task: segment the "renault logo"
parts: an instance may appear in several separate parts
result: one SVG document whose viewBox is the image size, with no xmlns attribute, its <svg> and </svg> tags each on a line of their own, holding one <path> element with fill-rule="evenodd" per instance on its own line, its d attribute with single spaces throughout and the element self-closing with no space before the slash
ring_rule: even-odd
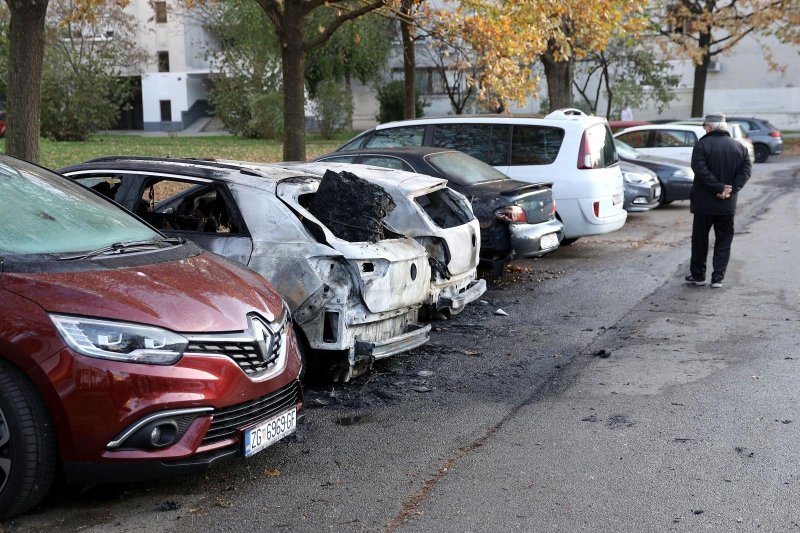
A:
<svg viewBox="0 0 800 533">
<path fill-rule="evenodd" d="M 255 341 L 260 358 L 263 361 L 269 361 L 271 353 L 272 334 L 264 321 L 259 318 L 254 316 L 249 316 L 250 325 L 250 329 Z"/>
</svg>

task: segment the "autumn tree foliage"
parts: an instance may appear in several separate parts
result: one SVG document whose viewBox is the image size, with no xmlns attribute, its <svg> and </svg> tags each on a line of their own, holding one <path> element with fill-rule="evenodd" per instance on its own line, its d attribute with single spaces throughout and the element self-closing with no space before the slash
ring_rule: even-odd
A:
<svg viewBox="0 0 800 533">
<path fill-rule="evenodd" d="M 774 36 L 785 42 L 800 43 L 800 0 L 673 0 L 659 5 L 659 11 L 654 17 L 659 23 L 657 31 L 667 37 L 672 45 L 672 52 L 692 60 L 694 64 L 694 78 L 692 108 L 692 116 L 702 116 L 704 111 L 704 96 L 709 65 L 713 59 L 729 51 L 748 35 L 756 37 Z M 763 45 L 766 60 L 772 68 L 781 68 L 771 58 L 769 46 Z"/>
<path fill-rule="evenodd" d="M 638 31 L 646 25 L 641 15 L 642 3 L 635 0 L 564 0 L 557 2 L 545 0 L 462 0 L 431 11 L 433 33 L 446 41 L 454 42 L 460 39 L 468 44 L 474 56 L 480 63 L 479 74 L 469 82 L 477 87 L 479 99 L 489 102 L 491 107 L 503 106 L 506 101 L 524 102 L 529 95 L 535 94 L 539 80 L 531 66 L 538 57 L 543 63 L 548 84 L 548 96 L 551 107 L 564 107 L 570 104 L 575 60 L 584 57 L 587 53 L 604 48 L 612 36 L 619 36 Z"/>
</svg>

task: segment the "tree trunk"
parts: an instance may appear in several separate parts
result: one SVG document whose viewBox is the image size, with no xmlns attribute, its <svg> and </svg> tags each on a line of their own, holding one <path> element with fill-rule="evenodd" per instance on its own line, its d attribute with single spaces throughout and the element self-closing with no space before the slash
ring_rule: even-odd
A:
<svg viewBox="0 0 800 533">
<path fill-rule="evenodd" d="M 7 125 L 5 149 L 7 154 L 35 163 L 39 161 L 40 112 L 42 71 L 45 41 L 45 17 L 48 0 L 6 0 L 10 10 L 8 65 L 7 102 Z"/>
<path fill-rule="evenodd" d="M 708 70 L 710 59 L 710 55 L 708 50 L 711 40 L 711 35 L 703 33 L 699 37 L 698 43 L 701 49 L 706 50 L 702 61 L 699 65 L 695 65 L 692 101 L 692 117 L 702 117 L 704 113 L 704 100 Z"/>
<path fill-rule="evenodd" d="M 416 118 L 416 72 L 415 49 L 412 26 L 407 22 L 410 17 L 413 5 L 413 0 L 402 0 L 400 12 L 405 16 L 400 21 L 403 55 L 404 85 L 404 119 L 411 119 Z"/>
<path fill-rule="evenodd" d="M 569 107 L 572 102 L 573 62 L 571 59 L 566 61 L 556 61 L 552 49 L 548 47 L 548 50 L 541 56 L 547 82 L 548 89 L 549 109 L 550 112 L 562 108 Z"/>
<path fill-rule="evenodd" d="M 305 161 L 306 157 L 305 144 L 305 115 L 304 78 L 306 54 L 304 36 L 305 17 L 302 4 L 298 2 L 286 2 L 283 20 L 284 25 L 282 29 L 282 65 L 283 87 L 284 121 L 284 132 L 283 161 Z"/>
</svg>

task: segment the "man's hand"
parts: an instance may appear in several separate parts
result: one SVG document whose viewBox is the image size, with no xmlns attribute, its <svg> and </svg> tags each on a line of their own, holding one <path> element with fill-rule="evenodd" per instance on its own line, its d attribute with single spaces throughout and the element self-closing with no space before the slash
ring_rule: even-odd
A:
<svg viewBox="0 0 800 533">
<path fill-rule="evenodd" d="M 727 185 L 727 183 L 724 187 L 724 190 L 716 195 L 719 198 L 724 200 L 730 198 L 732 193 L 732 185 Z"/>
</svg>

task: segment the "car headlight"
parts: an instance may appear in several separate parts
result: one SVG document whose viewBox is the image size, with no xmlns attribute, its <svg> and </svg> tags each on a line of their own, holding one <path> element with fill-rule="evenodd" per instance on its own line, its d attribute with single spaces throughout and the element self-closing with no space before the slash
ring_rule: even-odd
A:
<svg viewBox="0 0 800 533">
<path fill-rule="evenodd" d="M 624 178 L 625 182 L 629 183 L 636 184 L 644 183 L 650 181 L 650 177 L 648 175 L 623 171 L 622 173 Z"/>
<path fill-rule="evenodd" d="M 693 171 L 686 169 L 678 169 L 671 175 L 677 178 L 681 178 L 685 180 L 694 180 L 694 175 Z"/>
<path fill-rule="evenodd" d="M 61 335 L 70 348 L 83 355 L 105 359 L 135 363 L 162 365 L 174 364 L 180 359 L 188 345 L 188 340 L 182 336 L 170 331 L 156 327 L 127 323 L 60 315 L 49 315 Z"/>
</svg>

